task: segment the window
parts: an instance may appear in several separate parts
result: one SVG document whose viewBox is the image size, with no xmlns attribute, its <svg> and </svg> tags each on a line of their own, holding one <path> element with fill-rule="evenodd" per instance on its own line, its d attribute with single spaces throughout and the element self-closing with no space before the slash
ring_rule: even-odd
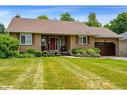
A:
<svg viewBox="0 0 127 95">
<path fill-rule="evenodd" d="M 87 44 L 87 36 L 79 36 L 78 42 L 80 43 L 78 44 Z"/>
<path fill-rule="evenodd" d="M 61 47 L 61 40 L 60 36 L 57 40 L 57 47 L 60 51 Z"/>
<path fill-rule="evenodd" d="M 65 38 L 63 36 L 61 39 L 61 45 L 64 46 L 65 46 Z"/>
<path fill-rule="evenodd" d="M 46 46 L 46 37 L 43 37 L 42 40 L 42 46 Z"/>
<path fill-rule="evenodd" d="M 20 45 L 32 45 L 32 34 L 20 34 Z"/>
</svg>

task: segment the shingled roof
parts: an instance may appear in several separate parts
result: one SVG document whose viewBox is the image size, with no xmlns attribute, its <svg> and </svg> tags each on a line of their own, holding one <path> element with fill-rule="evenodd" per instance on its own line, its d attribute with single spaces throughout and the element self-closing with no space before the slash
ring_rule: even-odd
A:
<svg viewBox="0 0 127 95">
<path fill-rule="evenodd" d="M 21 33 L 25 32 L 36 33 L 47 34 L 51 34 L 68 35 L 90 35 L 100 37 L 119 37 L 118 35 L 107 29 L 103 28 L 89 27 L 83 23 L 82 22 L 78 22 L 64 21 L 48 20 L 31 19 L 25 18 L 13 18 L 9 25 L 7 29 L 7 32 L 13 32 L 18 33 L 23 32 Z"/>
<path fill-rule="evenodd" d="M 88 31 L 90 32 L 94 32 L 96 34 L 96 38 L 120 38 L 120 36 L 114 32 L 108 29 L 109 28 L 105 28 L 99 27 L 100 28 L 96 27 L 88 27 Z"/>
<path fill-rule="evenodd" d="M 121 34 L 120 33 L 121 39 L 119 40 L 127 40 L 127 31 L 125 32 Z"/>
</svg>

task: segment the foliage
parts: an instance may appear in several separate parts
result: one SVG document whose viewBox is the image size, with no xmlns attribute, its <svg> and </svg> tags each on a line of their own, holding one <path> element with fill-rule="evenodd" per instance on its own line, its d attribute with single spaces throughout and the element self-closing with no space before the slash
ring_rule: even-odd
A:
<svg viewBox="0 0 127 95">
<path fill-rule="evenodd" d="M 33 54 L 34 56 L 38 57 L 45 56 L 43 57 L 52 56 L 61 56 L 56 52 L 50 52 L 46 50 L 45 49 L 42 53 L 40 50 L 32 49 L 34 48 L 29 48 L 27 51 L 27 53 Z"/>
<path fill-rule="evenodd" d="M 61 17 L 60 20 L 65 21 L 75 21 L 75 19 L 67 12 L 62 14 L 61 13 Z"/>
<path fill-rule="evenodd" d="M 86 54 L 90 55 L 92 57 L 99 57 L 101 55 L 94 50 L 96 49 L 86 49 Z"/>
<path fill-rule="evenodd" d="M 20 18 L 22 17 L 18 14 L 14 17 L 16 18 Z"/>
<path fill-rule="evenodd" d="M 44 50 L 42 53 L 42 56 L 45 57 L 49 56 L 51 55 L 47 52 L 49 51 Z"/>
<path fill-rule="evenodd" d="M 44 54 L 48 54 L 48 51 L 44 50 L 43 53 Z"/>
<path fill-rule="evenodd" d="M 72 50 L 72 54 L 76 54 L 74 55 L 78 56 L 91 57 L 99 57 L 100 55 L 100 50 L 97 48 L 91 48 L 87 49 L 81 48 L 75 48 Z"/>
<path fill-rule="evenodd" d="M 96 53 L 100 53 L 100 49 L 98 48 L 93 48 Z"/>
<path fill-rule="evenodd" d="M 37 50 L 32 48 L 28 48 L 30 49 L 27 49 L 27 53 L 33 53 L 34 54 Z"/>
<path fill-rule="evenodd" d="M 102 26 L 100 22 L 98 22 L 98 20 L 96 18 L 96 13 L 90 13 L 88 16 L 88 21 L 84 23 L 89 26 L 100 27 Z"/>
<path fill-rule="evenodd" d="M 27 54 L 20 54 L 16 57 L 20 58 L 24 58 L 33 57 L 33 55 L 29 53 L 25 53 Z"/>
<path fill-rule="evenodd" d="M 103 26 L 113 31 L 118 34 L 125 33 L 123 32 L 127 31 L 127 12 L 122 12 L 124 13 L 119 14 L 116 19 L 114 19 L 107 24 Z"/>
<path fill-rule="evenodd" d="M 5 53 L 0 50 L 0 58 L 6 58 L 7 56 Z"/>
<path fill-rule="evenodd" d="M 4 29 L 5 31 L 5 26 L 1 23 L 0 24 L 0 34 L 6 33 L 5 32 Z"/>
<path fill-rule="evenodd" d="M 44 15 L 41 15 L 36 18 L 40 19 L 44 19 L 48 20 L 48 16 Z"/>
<path fill-rule="evenodd" d="M 74 48 L 72 51 L 73 54 L 81 54 L 82 53 L 82 49 L 80 48 Z"/>
<path fill-rule="evenodd" d="M 27 53 L 33 54 L 37 57 L 41 57 L 42 56 L 42 52 L 39 50 L 31 48 L 30 47 L 27 51 Z"/>
<path fill-rule="evenodd" d="M 10 36 L 8 35 L 10 34 L 1 34 L 0 37 L 0 50 L 1 54 L 0 57 L 2 58 L 6 58 L 4 57 L 8 58 L 7 57 L 15 56 L 19 53 L 18 50 L 19 44 L 19 40 Z"/>
<path fill-rule="evenodd" d="M 35 51 L 35 56 L 37 57 L 41 57 L 42 56 L 42 52 L 38 50 L 39 51 Z"/>
</svg>

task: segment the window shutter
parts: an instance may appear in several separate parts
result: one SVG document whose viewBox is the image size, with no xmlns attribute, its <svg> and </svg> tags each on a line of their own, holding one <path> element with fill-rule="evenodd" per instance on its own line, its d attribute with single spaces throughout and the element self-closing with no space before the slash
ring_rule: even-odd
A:
<svg viewBox="0 0 127 95">
<path fill-rule="evenodd" d="M 32 33 L 32 45 L 35 45 L 35 34 Z"/>
<path fill-rule="evenodd" d="M 87 36 L 87 43 L 89 44 L 90 43 L 89 38 L 89 36 Z"/>
<path fill-rule="evenodd" d="M 76 44 L 78 44 L 78 36 L 76 36 Z"/>
<path fill-rule="evenodd" d="M 20 34 L 18 32 L 17 35 L 18 40 L 20 40 Z"/>
</svg>

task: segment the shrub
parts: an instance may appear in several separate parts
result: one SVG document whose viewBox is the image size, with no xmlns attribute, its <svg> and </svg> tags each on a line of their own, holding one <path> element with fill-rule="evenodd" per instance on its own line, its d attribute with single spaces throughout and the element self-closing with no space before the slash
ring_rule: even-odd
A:
<svg viewBox="0 0 127 95">
<path fill-rule="evenodd" d="M 44 54 L 41 56 L 46 57 L 51 56 L 48 54 Z"/>
<path fill-rule="evenodd" d="M 24 54 L 20 54 L 16 57 L 20 58 L 24 58 L 33 57 L 33 55 L 28 53 Z"/>
<path fill-rule="evenodd" d="M 27 53 L 33 53 L 33 54 L 38 50 L 31 48 L 30 47 L 27 51 Z"/>
<path fill-rule="evenodd" d="M 8 56 L 0 50 L 0 58 L 6 58 Z"/>
<path fill-rule="evenodd" d="M 1 55 L 0 53 L 0 58 L 5 58 L 15 56 L 17 55 L 18 51 L 17 51 L 19 46 L 19 42 L 18 39 L 14 38 L 10 36 L 8 35 L 10 34 L 0 34 L 0 51 Z"/>
<path fill-rule="evenodd" d="M 41 57 L 42 56 L 42 52 L 40 51 L 35 51 L 35 53 L 34 53 L 36 57 Z"/>
<path fill-rule="evenodd" d="M 48 51 L 44 50 L 43 53 L 44 54 L 48 54 Z"/>
<path fill-rule="evenodd" d="M 40 57 L 42 56 L 42 52 L 39 50 L 31 48 L 30 47 L 27 51 L 27 53 L 34 54 L 34 56 L 39 57 Z"/>
<path fill-rule="evenodd" d="M 100 49 L 98 48 L 93 48 L 96 53 L 100 53 Z"/>
<path fill-rule="evenodd" d="M 99 57 L 100 55 L 100 50 L 97 48 L 92 48 L 86 49 L 80 48 L 76 48 L 72 50 L 73 51 L 71 52 L 77 56 L 91 57 Z"/>
<path fill-rule="evenodd" d="M 47 52 L 49 51 L 44 50 L 42 53 L 42 56 L 46 57 L 51 55 Z"/>
<path fill-rule="evenodd" d="M 86 49 L 86 53 L 92 57 L 99 57 L 100 55 L 96 50 L 92 48 L 93 49 Z"/>
<path fill-rule="evenodd" d="M 74 48 L 72 51 L 73 54 L 80 54 L 82 51 L 82 49 L 80 48 Z"/>
</svg>

